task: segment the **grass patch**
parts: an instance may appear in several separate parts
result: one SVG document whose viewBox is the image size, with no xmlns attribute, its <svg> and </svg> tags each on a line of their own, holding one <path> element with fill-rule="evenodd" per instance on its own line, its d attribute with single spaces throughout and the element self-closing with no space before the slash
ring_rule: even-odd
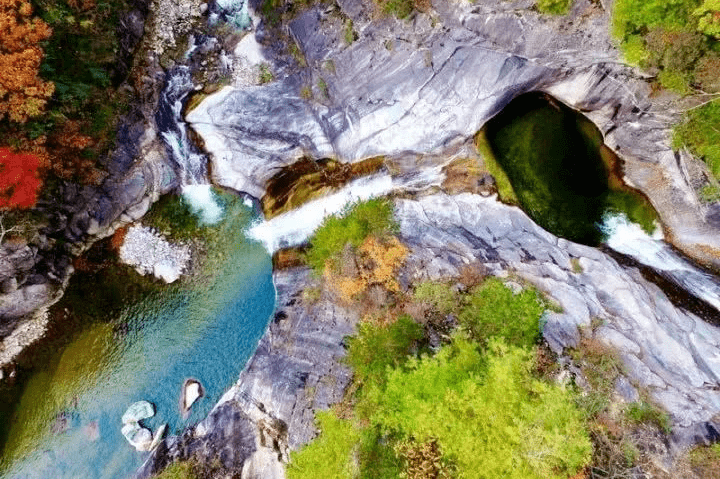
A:
<svg viewBox="0 0 720 479">
<path fill-rule="evenodd" d="M 353 20 L 348 18 L 345 22 L 343 30 L 343 37 L 346 44 L 350 45 L 357 39 L 357 35 L 353 28 Z"/>
<path fill-rule="evenodd" d="M 154 479 L 200 479 L 196 471 L 196 467 L 191 462 L 185 461 L 175 462 L 171 464 L 154 476 Z"/>
<path fill-rule="evenodd" d="M 259 74 L 258 81 L 260 84 L 264 84 L 272 82 L 274 80 L 274 76 L 267 63 L 263 63 L 259 65 Z"/>
<path fill-rule="evenodd" d="M 338 254 L 348 245 L 357 249 L 370 234 L 380 236 L 392 233 L 397 229 L 397 225 L 393 218 L 392 203 L 386 199 L 372 199 L 348 207 L 342 215 L 327 217 L 308 242 L 311 245 L 306 257 L 308 263 L 316 273 L 320 273 L 324 270 L 326 262 L 332 257 Z"/>
<path fill-rule="evenodd" d="M 647 401 L 643 400 L 638 402 L 631 403 L 628 407 L 625 413 L 628 420 L 637 424 L 651 424 L 655 426 L 666 434 L 670 434 L 671 430 L 671 422 L 668 414 L 657 406 Z"/>
</svg>

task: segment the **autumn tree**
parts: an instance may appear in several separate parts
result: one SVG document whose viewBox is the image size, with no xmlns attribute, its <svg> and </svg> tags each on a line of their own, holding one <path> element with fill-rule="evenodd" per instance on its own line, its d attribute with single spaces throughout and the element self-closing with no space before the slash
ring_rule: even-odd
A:
<svg viewBox="0 0 720 479">
<path fill-rule="evenodd" d="M 17 152 L 5 147 L 0 147 L 0 210 L 9 209 L 30 208 L 34 206 L 37 200 L 37 196 L 42 182 L 38 171 L 42 161 L 41 157 L 32 153 Z"/>
<path fill-rule="evenodd" d="M 0 121 L 7 116 L 12 122 L 25 123 L 29 118 L 41 115 L 48 98 L 54 93 L 54 83 L 41 80 L 38 74 L 43 54 L 42 49 L 38 46 L 40 42 L 49 38 L 52 32 L 50 27 L 40 19 L 32 17 L 32 8 L 29 2 L 21 0 L 0 0 Z"/>
</svg>

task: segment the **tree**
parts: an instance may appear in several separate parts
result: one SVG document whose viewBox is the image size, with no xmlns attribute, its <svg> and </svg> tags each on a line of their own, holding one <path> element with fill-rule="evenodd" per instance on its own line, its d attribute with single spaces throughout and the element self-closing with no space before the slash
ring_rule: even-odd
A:
<svg viewBox="0 0 720 479">
<path fill-rule="evenodd" d="M 42 183 L 38 171 L 41 165 L 41 158 L 37 155 L 30 153 L 18 153 L 3 146 L 0 150 L 0 209 L 23 208 L 30 208 L 35 205 L 39 189 Z"/>
<path fill-rule="evenodd" d="M 698 21 L 698 30 L 703 33 L 720 40 L 720 0 L 704 0 L 703 4 L 692 13 L 699 18 Z"/>
<path fill-rule="evenodd" d="M 37 45 L 51 36 L 52 30 L 45 22 L 37 18 L 31 18 L 32 8 L 29 2 L 21 0 L 0 0 L 0 121 L 7 116 L 12 121 L 23 124 L 31 117 L 40 115 L 48 99 L 54 93 L 54 84 L 43 80 L 37 75 L 43 55 L 42 49 Z"/>
</svg>

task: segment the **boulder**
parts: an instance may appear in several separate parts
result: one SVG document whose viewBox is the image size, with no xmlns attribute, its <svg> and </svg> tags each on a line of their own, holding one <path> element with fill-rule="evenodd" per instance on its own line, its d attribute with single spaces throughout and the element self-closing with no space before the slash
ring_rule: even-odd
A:
<svg viewBox="0 0 720 479">
<path fill-rule="evenodd" d="M 180 408 L 184 417 L 187 417 L 190 409 L 195 402 L 200 398 L 204 396 L 204 389 L 199 381 L 192 379 L 187 379 L 183 385 L 180 403 Z"/>
<path fill-rule="evenodd" d="M 124 424 L 121 430 L 122 434 L 135 449 L 139 451 L 149 451 L 153 440 L 152 432 L 148 429 L 141 426 L 136 422 L 129 422 L 131 423 Z"/>
<path fill-rule="evenodd" d="M 134 403 L 130 406 L 128 408 L 122 417 L 122 421 L 123 425 L 135 423 L 139 423 L 141 420 L 155 416 L 155 410 L 152 403 L 143 400 Z"/>
</svg>

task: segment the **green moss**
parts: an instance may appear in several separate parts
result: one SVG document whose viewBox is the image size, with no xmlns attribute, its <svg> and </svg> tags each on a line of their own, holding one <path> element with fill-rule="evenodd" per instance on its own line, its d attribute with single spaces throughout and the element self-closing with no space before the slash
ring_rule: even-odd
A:
<svg viewBox="0 0 720 479">
<path fill-rule="evenodd" d="M 537 9 L 541 12 L 556 15 L 563 15 L 567 14 L 572 4 L 572 0 L 538 0 L 536 4 Z"/>
<path fill-rule="evenodd" d="M 485 130 L 481 130 L 475 136 L 475 144 L 478 151 L 482 157 L 485 165 L 488 171 L 495 179 L 500 200 L 507 204 L 515 205 L 519 205 L 519 200 L 513 188 L 512 183 L 503 169 L 498 162 L 487 138 Z"/>
<path fill-rule="evenodd" d="M 359 247 L 367 236 L 372 234 L 379 235 L 391 233 L 397 229 L 397 225 L 394 220 L 391 201 L 384 199 L 373 199 L 365 202 L 357 203 L 347 208 L 343 214 L 338 216 L 334 215 L 327 218 L 308 241 L 311 245 L 306 257 L 308 264 L 318 273 L 322 272 L 326 261 L 337 254 L 348 244 L 354 247 Z"/>
<path fill-rule="evenodd" d="M 182 462 L 177 462 L 173 463 L 168 466 L 158 474 L 154 476 L 154 479 L 199 479 L 198 475 L 196 474 L 192 463 L 184 461 Z"/>
<path fill-rule="evenodd" d="M 403 19 L 409 17 L 415 7 L 414 0 L 376 0 L 380 4 L 382 11 L 386 14 L 392 15 L 398 18 Z"/>
</svg>

